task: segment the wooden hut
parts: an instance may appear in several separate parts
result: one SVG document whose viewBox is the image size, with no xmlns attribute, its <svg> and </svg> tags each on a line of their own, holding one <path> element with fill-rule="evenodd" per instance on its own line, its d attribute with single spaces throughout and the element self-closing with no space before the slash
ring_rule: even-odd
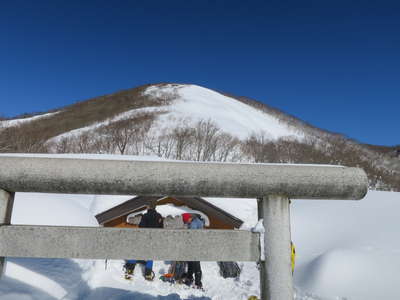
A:
<svg viewBox="0 0 400 300">
<path fill-rule="evenodd" d="M 159 207 L 163 205 L 173 205 L 177 207 L 186 207 L 205 215 L 208 219 L 206 228 L 211 229 L 237 229 L 242 225 L 243 221 L 233 216 L 225 211 L 203 199 L 199 197 L 177 197 L 161 196 L 157 197 L 145 196 L 137 196 L 95 216 L 99 224 L 108 227 L 129 227 L 133 228 L 137 227 L 138 222 L 127 222 L 128 216 L 134 216 L 145 212 L 147 207 L 151 203 L 155 203 Z"/>
</svg>

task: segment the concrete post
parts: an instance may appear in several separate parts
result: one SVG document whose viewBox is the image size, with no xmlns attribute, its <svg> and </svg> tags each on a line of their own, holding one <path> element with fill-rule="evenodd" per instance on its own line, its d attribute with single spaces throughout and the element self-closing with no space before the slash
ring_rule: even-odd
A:
<svg viewBox="0 0 400 300">
<path fill-rule="evenodd" d="M 11 217 L 12 209 L 14 201 L 14 197 L 15 193 L 10 193 L 1 189 L 0 190 L 0 226 L 3 225 L 9 225 L 11 221 Z M 0 277 L 3 275 L 5 263 L 5 257 L 0 257 Z"/>
<path fill-rule="evenodd" d="M 260 276 L 261 300 L 293 300 L 293 281 L 291 269 L 291 255 L 290 244 L 291 240 L 290 227 L 289 197 L 274 195 L 258 199 L 258 205 L 259 219 L 263 218 L 265 230 L 264 241 L 265 261 L 261 261 Z"/>
</svg>

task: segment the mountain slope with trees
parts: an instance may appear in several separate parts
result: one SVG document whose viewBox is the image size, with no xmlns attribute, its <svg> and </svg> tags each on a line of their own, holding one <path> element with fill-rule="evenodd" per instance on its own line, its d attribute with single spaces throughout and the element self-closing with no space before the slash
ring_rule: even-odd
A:
<svg viewBox="0 0 400 300">
<path fill-rule="evenodd" d="M 374 146 L 361 144 L 342 135 L 319 129 L 279 110 L 252 99 L 221 93 L 194 85 L 172 84 L 155 84 L 122 91 L 76 103 L 41 115 L 0 121 L 0 152 L 59 153 L 108 153 L 138 155 L 152 155 L 172 159 L 204 161 L 335 164 L 362 167 L 368 174 L 371 188 L 400 191 L 400 159 L 396 148 Z"/>
</svg>

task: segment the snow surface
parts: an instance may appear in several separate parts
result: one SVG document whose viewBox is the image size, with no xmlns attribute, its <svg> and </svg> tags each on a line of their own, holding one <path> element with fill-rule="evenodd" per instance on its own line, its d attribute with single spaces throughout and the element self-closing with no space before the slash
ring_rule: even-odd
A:
<svg viewBox="0 0 400 300">
<path fill-rule="evenodd" d="M 294 200 L 291 206 L 292 230 L 292 238 L 296 246 L 297 260 L 295 273 L 296 299 L 349 300 L 400 299 L 400 288 L 397 272 L 400 265 L 400 236 L 398 230 L 400 223 L 398 212 L 400 208 L 400 193 L 370 191 L 362 201 Z M 203 262 L 205 292 L 170 285 L 160 281 L 148 282 L 143 279 L 138 268 L 133 282 L 123 280 L 121 270 L 123 261 L 114 260 L 108 261 L 106 266 L 104 260 L 34 259 L 9 258 L 5 275 L 0 282 L 0 299 L 164 299 L 168 300 L 189 299 L 205 300 L 214 299 L 245 299 L 251 295 L 259 295 L 259 282 L 258 271 L 255 263 L 239 263 L 242 269 L 240 280 L 224 279 L 218 275 L 217 263 Z M 16 193 L 12 224 L 38 224 L 95 226 L 94 214 L 108 206 L 114 206 L 129 199 L 133 196 L 107 196 Z M 256 199 L 233 199 L 207 198 L 205 199 L 245 221 L 243 228 L 254 228 L 257 223 Z M 157 276 L 167 270 L 169 262 L 155 262 L 154 269 Z"/>
<path fill-rule="evenodd" d="M 4 126 L 4 127 L 8 127 L 15 126 L 28 122 L 40 119 L 49 117 L 55 114 L 60 113 L 58 112 L 51 112 L 53 113 L 48 113 L 27 118 L 23 118 L 10 120 L 0 121 L 0 128 Z"/>
<path fill-rule="evenodd" d="M 50 154 L 44 153 L 46 154 L 30 153 L 27 154 L 23 153 L 0 153 L 0 156 L 13 157 L 22 157 L 45 158 L 61 158 L 82 159 L 105 160 L 124 160 L 147 161 L 171 161 L 173 160 L 168 160 L 161 158 L 157 156 L 142 156 L 124 155 L 102 154 L 74 154 L 70 153 L 66 154 Z"/>
<path fill-rule="evenodd" d="M 261 261 L 265 261 L 265 228 L 263 224 L 264 220 L 263 218 L 259 219 L 257 223 L 251 230 L 252 232 L 256 232 L 260 234 L 259 242 L 260 244 L 260 253 L 261 251 L 260 259 Z"/>
<path fill-rule="evenodd" d="M 400 207 L 400 193 L 370 191 L 366 197 L 359 202 L 347 201 L 319 201 L 315 202 L 299 200 L 292 203 L 292 235 L 297 248 L 298 257 L 296 270 L 295 283 L 304 290 L 313 292 L 321 296 L 336 295 L 345 296 L 349 299 L 400 299 L 400 281 L 397 273 L 400 266 L 400 221 L 398 214 Z"/>
<path fill-rule="evenodd" d="M 81 154 L 68 153 L 64 154 L 52 154 L 46 153 L 42 154 L 36 153 L 0 153 L 0 156 L 11 157 L 21 157 L 44 158 L 56 158 L 79 159 L 106 160 L 117 160 L 140 161 L 153 161 L 174 162 L 179 163 L 202 164 L 206 163 L 209 164 L 221 164 L 221 162 L 215 161 L 195 161 L 166 159 L 161 157 L 149 155 L 145 156 L 127 155 L 103 154 L 84 154 L 84 156 Z M 303 164 L 281 163 L 262 163 L 240 162 L 235 162 L 231 164 L 250 165 L 265 165 L 276 166 L 280 165 L 301 167 L 304 166 L 322 167 L 347 168 L 344 166 L 337 165 L 315 164 Z"/>
<path fill-rule="evenodd" d="M 163 86 L 152 86 L 146 89 L 145 94 L 152 96 L 158 96 L 164 93 L 176 94 L 176 99 L 170 107 L 170 112 L 160 116 L 157 123 L 159 128 L 174 127 L 179 125 L 183 122 L 188 124 L 196 122 L 200 120 L 210 120 L 214 122 L 226 132 L 241 139 L 247 138 L 250 134 L 255 133 L 264 132 L 272 139 L 287 136 L 302 138 L 303 134 L 299 130 L 280 121 L 275 117 L 252 107 L 235 99 L 206 88 L 195 85 L 167 85 Z"/>
</svg>

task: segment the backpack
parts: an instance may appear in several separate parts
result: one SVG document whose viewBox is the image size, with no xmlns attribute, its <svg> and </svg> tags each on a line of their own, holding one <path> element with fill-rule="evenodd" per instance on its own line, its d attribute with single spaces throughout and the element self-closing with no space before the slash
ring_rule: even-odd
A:
<svg viewBox="0 0 400 300">
<path fill-rule="evenodd" d="M 184 261 L 173 261 L 171 265 L 168 273 L 165 274 L 160 277 L 161 280 L 165 282 L 176 283 L 182 283 L 185 279 L 187 274 L 186 271 L 186 267 L 187 263 Z"/>
<path fill-rule="evenodd" d="M 241 270 L 239 266 L 236 262 L 218 262 L 218 265 L 220 269 L 220 275 L 224 278 L 237 278 L 240 276 Z"/>
<path fill-rule="evenodd" d="M 201 215 L 202 214 L 196 214 L 198 213 L 192 215 L 195 215 L 203 224 L 204 227 L 206 223 L 204 219 Z"/>
<path fill-rule="evenodd" d="M 184 279 L 186 275 L 186 267 L 187 263 L 184 261 L 175 261 L 173 264 L 175 265 L 173 275 L 175 282 L 181 283 L 179 282 Z"/>
</svg>

